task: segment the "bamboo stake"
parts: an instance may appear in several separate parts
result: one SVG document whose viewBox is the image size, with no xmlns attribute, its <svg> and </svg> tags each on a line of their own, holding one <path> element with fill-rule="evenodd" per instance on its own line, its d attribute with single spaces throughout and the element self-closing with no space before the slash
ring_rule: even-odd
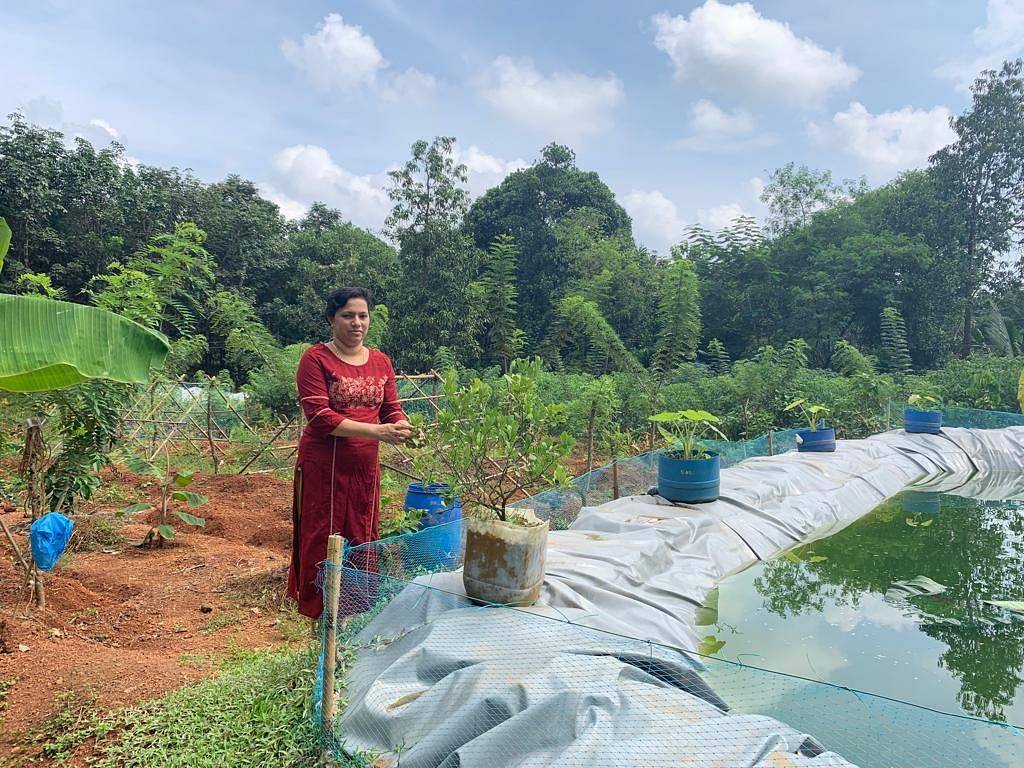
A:
<svg viewBox="0 0 1024 768">
<path fill-rule="evenodd" d="M 767 447 L 769 456 L 774 456 L 774 434 L 773 430 L 769 430 L 767 437 Z"/>
<path fill-rule="evenodd" d="M 620 492 L 618 472 L 618 458 L 614 456 L 611 469 L 613 482 L 613 498 L 616 499 L 620 498 Z"/>
<path fill-rule="evenodd" d="M 333 534 L 328 537 L 327 566 L 324 583 L 325 588 L 324 592 L 327 603 L 325 622 L 323 689 L 321 720 L 321 728 L 323 735 L 333 734 L 335 707 L 335 685 L 337 638 L 337 621 L 339 609 L 342 557 L 344 546 L 344 538 L 339 535 Z"/>
<path fill-rule="evenodd" d="M 588 438 L 587 459 L 586 470 L 588 475 L 593 469 L 594 433 L 597 404 L 596 399 L 592 402 L 590 409 L 587 438 Z M 588 478 L 588 489 L 589 487 L 589 476 Z"/>
<path fill-rule="evenodd" d="M 206 435 L 209 445 L 214 474 L 218 475 L 219 464 L 215 446 L 212 435 L 212 399 L 211 395 L 212 391 L 216 386 L 216 378 L 212 377 L 207 384 L 206 399 Z"/>
<path fill-rule="evenodd" d="M 27 575 L 30 571 L 30 567 L 28 563 L 24 558 L 18 545 L 5 521 L 0 516 L 0 525 L 18 560 Z"/>
</svg>

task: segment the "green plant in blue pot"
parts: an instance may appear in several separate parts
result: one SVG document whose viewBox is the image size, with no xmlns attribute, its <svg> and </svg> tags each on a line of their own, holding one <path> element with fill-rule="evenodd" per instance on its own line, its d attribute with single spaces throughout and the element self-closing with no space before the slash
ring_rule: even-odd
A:
<svg viewBox="0 0 1024 768">
<path fill-rule="evenodd" d="M 720 459 L 718 454 L 708 450 L 701 440 L 712 434 L 727 440 L 717 425 L 721 423 L 718 417 L 706 411 L 688 409 L 679 411 L 663 412 L 649 417 L 668 444 L 665 450 L 659 455 L 658 472 L 658 494 L 669 501 L 689 503 L 704 503 L 717 500 L 720 492 Z"/>
<path fill-rule="evenodd" d="M 806 399 L 801 398 L 790 403 L 784 408 L 784 412 L 798 411 L 808 425 L 806 429 L 797 430 L 798 452 L 834 452 L 836 448 L 836 438 L 835 429 L 826 425 L 825 419 L 831 410 L 822 404 L 808 402 Z"/>
<path fill-rule="evenodd" d="M 942 405 L 940 400 L 934 396 L 915 393 L 909 396 L 907 405 L 904 409 L 904 428 L 907 433 L 937 434 L 941 431 L 943 418 Z"/>
</svg>

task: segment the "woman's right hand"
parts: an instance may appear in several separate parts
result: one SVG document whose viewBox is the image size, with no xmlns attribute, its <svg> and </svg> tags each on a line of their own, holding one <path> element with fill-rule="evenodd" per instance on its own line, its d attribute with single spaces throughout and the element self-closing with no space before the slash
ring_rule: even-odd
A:
<svg viewBox="0 0 1024 768">
<path fill-rule="evenodd" d="M 408 438 L 412 436 L 413 431 L 412 426 L 405 424 L 384 423 L 377 425 L 377 438 L 379 441 L 391 444 L 399 444 L 405 442 Z"/>
</svg>

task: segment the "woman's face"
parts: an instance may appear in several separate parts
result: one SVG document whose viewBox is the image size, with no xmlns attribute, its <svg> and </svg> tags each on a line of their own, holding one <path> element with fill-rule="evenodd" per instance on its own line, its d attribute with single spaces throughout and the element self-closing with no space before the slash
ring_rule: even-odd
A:
<svg viewBox="0 0 1024 768">
<path fill-rule="evenodd" d="M 367 302 L 361 298 L 352 298 L 342 307 L 336 311 L 330 323 L 334 339 L 342 346 L 351 347 L 357 347 L 362 344 L 369 327 L 370 315 Z"/>
</svg>

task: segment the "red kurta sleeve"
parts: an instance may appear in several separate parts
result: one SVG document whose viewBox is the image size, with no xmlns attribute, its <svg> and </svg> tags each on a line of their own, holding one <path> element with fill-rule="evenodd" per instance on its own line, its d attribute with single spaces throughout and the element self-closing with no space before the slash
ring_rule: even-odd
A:
<svg viewBox="0 0 1024 768">
<path fill-rule="evenodd" d="M 311 431 L 319 437 L 326 437 L 343 422 L 346 417 L 330 408 L 328 393 L 328 377 L 314 346 L 302 355 L 296 373 L 296 381 L 300 403 Z"/>
<path fill-rule="evenodd" d="M 386 371 L 386 379 L 384 389 L 384 397 L 380 409 L 380 422 L 385 423 L 394 423 L 407 418 L 399 401 L 394 369 L 389 357 L 381 353 L 385 363 Z"/>
</svg>

